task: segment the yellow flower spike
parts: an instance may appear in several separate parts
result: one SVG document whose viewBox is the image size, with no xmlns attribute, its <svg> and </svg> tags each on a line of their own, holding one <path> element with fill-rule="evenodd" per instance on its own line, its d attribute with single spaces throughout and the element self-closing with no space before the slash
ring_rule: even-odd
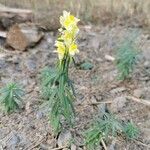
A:
<svg viewBox="0 0 150 150">
<path fill-rule="evenodd" d="M 79 52 L 79 51 L 76 44 L 75 39 L 76 41 L 76 37 L 79 31 L 79 29 L 77 25 L 77 24 L 79 20 L 80 19 L 78 19 L 72 15 L 70 15 L 70 12 L 64 11 L 63 14 L 64 15 L 60 17 L 60 23 L 62 27 L 59 30 L 59 31 L 61 34 L 61 35 L 58 39 L 58 40 L 55 45 L 56 45 L 57 49 L 58 56 L 60 60 L 62 60 L 65 54 L 69 54 L 71 57 L 75 55 L 75 54 Z"/>
<path fill-rule="evenodd" d="M 77 53 L 79 53 L 79 51 L 76 44 L 74 43 L 72 43 L 69 48 L 69 53 L 72 57 L 73 56 Z"/>
</svg>

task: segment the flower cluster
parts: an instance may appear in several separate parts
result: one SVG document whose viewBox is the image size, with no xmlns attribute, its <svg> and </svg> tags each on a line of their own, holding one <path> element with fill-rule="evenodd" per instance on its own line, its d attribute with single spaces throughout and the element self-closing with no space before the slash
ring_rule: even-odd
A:
<svg viewBox="0 0 150 150">
<path fill-rule="evenodd" d="M 63 14 L 64 15 L 60 17 L 60 21 L 61 27 L 59 30 L 61 34 L 61 35 L 56 42 L 55 45 L 57 47 L 57 51 L 59 59 L 60 60 L 62 60 L 66 54 L 67 55 L 68 55 L 72 57 L 73 56 L 77 53 L 79 52 L 76 42 L 76 37 L 79 31 L 77 24 L 79 21 L 79 19 L 78 19 L 72 15 L 70 15 L 70 12 L 68 12 L 64 11 Z"/>
</svg>

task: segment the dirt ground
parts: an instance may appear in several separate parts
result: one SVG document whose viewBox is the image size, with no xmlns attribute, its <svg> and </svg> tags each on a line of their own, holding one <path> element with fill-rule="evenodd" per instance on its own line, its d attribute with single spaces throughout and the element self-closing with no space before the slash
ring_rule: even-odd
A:
<svg viewBox="0 0 150 150">
<path fill-rule="evenodd" d="M 70 68 L 70 77 L 74 82 L 77 98 L 75 102 L 76 116 L 76 120 L 75 125 L 72 129 L 68 129 L 71 134 L 74 143 L 69 149 L 73 150 L 77 149 L 78 150 L 86 149 L 83 145 L 83 133 L 86 128 L 87 130 L 88 125 L 95 117 L 98 114 L 104 109 L 108 109 L 119 118 L 124 121 L 132 120 L 140 129 L 140 135 L 137 141 L 128 141 L 120 137 L 111 140 L 106 143 L 109 150 L 146 150 L 150 149 L 150 108 L 144 104 L 129 100 L 124 99 L 124 95 L 133 95 L 150 101 L 150 35 L 147 30 L 137 27 L 132 27 L 127 25 L 121 26 L 123 25 L 111 25 L 102 27 L 96 26 L 84 26 L 80 27 L 80 32 L 78 41 L 80 52 L 76 58 L 77 63 L 88 59 L 94 66 L 92 70 L 83 70 L 75 69 L 72 65 Z M 52 130 L 48 118 L 48 107 L 41 98 L 40 93 L 40 88 L 39 75 L 42 69 L 46 66 L 53 67 L 57 56 L 54 52 L 54 43 L 57 37 L 57 33 L 53 32 L 45 33 L 44 39 L 35 48 L 31 48 L 24 52 L 2 49 L 0 52 L 0 87 L 11 81 L 15 81 L 23 85 L 26 92 L 23 103 L 23 108 L 18 112 L 7 115 L 0 110 L 0 150 L 6 149 L 7 150 L 48 150 L 58 148 L 58 142 L 63 139 L 58 140 L 59 136 L 54 138 L 52 134 Z M 105 55 L 109 55 L 115 57 L 116 50 L 121 41 L 128 37 L 135 30 L 139 31 L 138 37 L 135 40 L 137 47 L 141 50 L 140 61 L 133 73 L 131 79 L 123 82 L 117 80 L 117 70 L 114 62 L 110 61 L 105 58 Z M 92 105 L 91 103 L 100 102 L 112 101 L 112 104 L 102 104 Z M 119 98 L 122 103 L 115 103 Z M 0 42 L 3 48 L 3 42 L 0 38 Z"/>
</svg>

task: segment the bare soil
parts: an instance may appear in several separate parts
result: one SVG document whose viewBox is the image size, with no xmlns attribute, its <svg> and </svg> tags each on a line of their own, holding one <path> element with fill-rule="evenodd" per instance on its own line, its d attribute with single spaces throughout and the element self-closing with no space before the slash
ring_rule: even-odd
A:
<svg viewBox="0 0 150 150">
<path fill-rule="evenodd" d="M 72 66 L 70 68 L 70 77 L 74 82 L 77 98 L 75 102 L 76 116 L 75 126 L 71 129 L 67 129 L 71 132 L 74 143 L 76 146 L 77 150 L 87 149 L 82 146 L 83 142 L 83 133 L 93 119 L 96 118 L 96 115 L 101 113 L 102 109 L 107 109 L 116 115 L 120 120 L 125 121 L 132 120 L 140 129 L 140 135 L 137 141 L 128 141 L 121 137 L 113 139 L 106 143 L 109 150 L 146 150 L 150 149 L 150 110 L 149 106 L 130 100 L 126 100 L 125 104 L 119 105 L 115 103 L 116 98 L 125 96 L 126 95 L 133 95 L 150 101 L 150 34 L 145 30 L 141 28 L 137 28 L 126 26 L 112 26 L 102 26 L 104 27 L 92 26 L 82 26 L 80 29 L 79 42 L 78 40 L 80 52 L 76 59 L 77 62 L 81 62 L 88 59 L 94 66 L 92 70 L 81 70 L 77 69 Z M 0 52 L 0 87 L 3 87 L 7 83 L 11 81 L 15 81 L 23 85 L 26 92 L 23 103 L 24 103 L 22 109 L 15 113 L 8 115 L 0 111 L 0 149 L 13 150 L 39 150 L 53 149 L 58 147 L 57 137 L 53 138 L 52 131 L 48 118 L 48 108 L 40 96 L 40 86 L 39 75 L 42 69 L 46 66 L 54 67 L 55 60 L 57 59 L 57 55 L 54 51 L 54 43 L 57 37 L 57 33 L 53 32 L 45 33 L 44 39 L 35 47 L 23 52 L 8 50 L 3 48 Z M 105 57 L 105 55 L 109 55 L 115 57 L 116 50 L 121 41 L 128 37 L 132 31 L 137 30 L 139 31 L 138 37 L 135 40 L 137 46 L 141 51 L 140 61 L 134 71 L 130 79 L 123 82 L 117 80 L 118 73 L 114 62 L 108 61 Z M 92 105 L 91 103 L 111 101 L 113 101 L 113 104 L 102 104 Z"/>
</svg>

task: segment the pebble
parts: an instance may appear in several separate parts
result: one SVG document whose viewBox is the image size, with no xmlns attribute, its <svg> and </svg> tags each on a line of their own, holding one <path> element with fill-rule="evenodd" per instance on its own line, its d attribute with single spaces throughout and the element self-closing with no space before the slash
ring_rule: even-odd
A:
<svg viewBox="0 0 150 150">
<path fill-rule="evenodd" d="M 75 144 L 71 144 L 71 150 L 77 150 L 77 148 Z"/>
<path fill-rule="evenodd" d="M 143 94 L 143 90 L 141 89 L 135 89 L 133 93 L 134 96 L 138 98 L 141 98 Z"/>
<path fill-rule="evenodd" d="M 58 141 L 58 145 L 59 147 L 66 146 L 69 144 L 72 138 L 71 132 L 67 130 L 63 131 L 62 131 L 59 136 L 58 139 L 57 143 Z"/>
<path fill-rule="evenodd" d="M 126 98 L 122 96 L 118 97 L 116 97 L 113 101 L 110 106 L 111 112 L 115 113 L 120 112 L 121 112 L 122 108 L 126 106 L 126 102 L 127 102 Z"/>
<path fill-rule="evenodd" d="M 10 136 L 8 142 L 7 140 L 7 145 L 8 149 L 10 149 L 15 150 L 17 145 L 20 141 L 20 139 L 18 135 L 16 134 L 18 133 L 12 132 L 12 134 Z"/>
</svg>

